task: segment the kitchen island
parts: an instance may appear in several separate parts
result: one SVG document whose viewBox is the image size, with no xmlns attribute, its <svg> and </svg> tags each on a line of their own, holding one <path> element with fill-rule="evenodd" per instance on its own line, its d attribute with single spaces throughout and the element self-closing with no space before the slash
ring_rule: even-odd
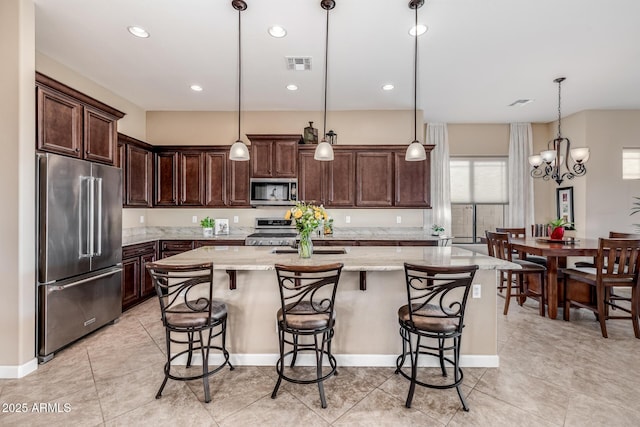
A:
<svg viewBox="0 0 640 427">
<path fill-rule="evenodd" d="M 344 264 L 336 298 L 337 317 L 333 351 L 341 366 L 395 366 L 395 360 L 401 349 L 397 312 L 399 307 L 407 303 L 403 262 L 428 265 L 451 266 L 477 264 L 479 268 L 473 283 L 480 286 L 480 298 L 468 298 L 461 362 L 462 366 L 493 367 L 498 365 L 497 347 L 496 298 L 497 268 L 519 268 L 514 264 L 454 247 L 346 247 L 343 254 L 315 254 L 309 259 L 300 259 L 296 253 L 275 253 L 288 247 L 205 246 L 158 261 L 169 264 L 186 264 L 213 261 L 216 297 L 226 301 L 229 313 L 227 346 L 232 355 L 231 362 L 241 365 L 273 365 L 277 359 L 278 345 L 275 316 L 280 304 L 277 281 L 274 269 L 276 263 L 292 265 L 313 265 L 337 262 Z M 233 272 L 236 277 L 236 288 L 232 290 L 227 285 L 227 271 Z M 361 272 L 368 274 L 366 291 L 360 291 Z"/>
</svg>

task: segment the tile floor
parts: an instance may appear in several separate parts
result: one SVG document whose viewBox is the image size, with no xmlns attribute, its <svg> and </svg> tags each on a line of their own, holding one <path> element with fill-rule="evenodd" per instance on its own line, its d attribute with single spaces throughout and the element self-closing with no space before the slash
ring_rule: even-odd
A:
<svg viewBox="0 0 640 427">
<path fill-rule="evenodd" d="M 609 339 L 601 338 L 598 325 L 591 314 L 574 310 L 571 323 L 538 317 L 534 303 L 521 307 L 512 303 L 508 317 L 498 313 L 500 369 L 465 369 L 464 389 L 470 408 L 469 412 L 462 411 L 455 390 L 428 390 L 418 387 L 411 410 L 403 406 L 409 384 L 389 368 L 341 368 L 339 375 L 325 382 L 329 408 L 321 409 L 316 387 L 284 383 L 276 400 L 269 398 L 276 377 L 273 367 L 237 367 L 235 371 L 225 370 L 211 378 L 212 402 L 204 405 L 201 382 L 185 383 L 169 381 L 161 400 L 153 398 L 162 379 L 164 338 L 156 300 L 150 300 L 124 314 L 118 324 L 108 326 L 61 352 L 52 360 L 27 377 L 17 380 L 0 380 L 0 426 L 127 426 L 180 424 L 186 426 L 386 426 L 636 426 L 640 425 L 640 340 L 634 338 L 630 321 L 609 321 Z M 17 413 L 6 405 L 27 403 L 27 413 Z M 35 412 L 33 404 L 50 403 L 49 411 Z"/>
</svg>

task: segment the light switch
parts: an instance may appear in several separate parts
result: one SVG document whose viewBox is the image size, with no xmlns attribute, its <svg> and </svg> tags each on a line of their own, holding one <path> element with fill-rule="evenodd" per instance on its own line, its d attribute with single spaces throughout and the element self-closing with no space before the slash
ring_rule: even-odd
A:
<svg viewBox="0 0 640 427">
<path fill-rule="evenodd" d="M 397 224 L 401 224 L 402 222 L 402 217 L 400 216 L 396 216 L 396 222 Z"/>
<path fill-rule="evenodd" d="M 349 224 L 351 221 L 351 217 L 347 215 L 346 217 L 345 215 L 345 223 Z"/>
<path fill-rule="evenodd" d="M 481 284 L 473 284 L 472 291 L 472 298 L 481 298 Z"/>
<path fill-rule="evenodd" d="M 195 223 L 193 224 L 197 223 L 198 219 L 198 217 L 194 215 L 193 217 L 192 215 L 192 223 Z"/>
<path fill-rule="evenodd" d="M 239 216 L 233 216 L 233 223 L 238 223 L 239 221 Z"/>
</svg>

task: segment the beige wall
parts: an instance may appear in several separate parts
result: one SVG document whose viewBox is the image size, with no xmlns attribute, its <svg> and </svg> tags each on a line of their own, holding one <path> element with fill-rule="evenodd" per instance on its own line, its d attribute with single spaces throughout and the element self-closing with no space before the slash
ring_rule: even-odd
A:
<svg viewBox="0 0 640 427">
<path fill-rule="evenodd" d="M 0 283 L 0 356 L 0 376 L 23 375 L 29 370 L 26 365 L 34 362 L 35 322 L 35 239 L 34 228 L 35 214 L 34 191 L 35 172 L 34 149 L 35 131 L 34 66 L 34 7 L 31 0 L 2 0 L 0 4 L 0 56 L 2 63 L 0 71 L 0 137 L 2 141 L 3 165 L 0 169 L 0 198 L 2 202 L 2 220 L 0 224 L 0 235 L 2 239 L 2 252 L 0 258 L 0 269 L 2 276 Z"/>
<path fill-rule="evenodd" d="M 112 92 L 95 82 L 66 66 L 41 53 L 36 52 L 36 70 L 106 104 L 127 114 L 123 118 L 118 121 L 118 131 L 130 136 L 144 141 L 146 138 L 146 111 L 122 97 Z"/>
<path fill-rule="evenodd" d="M 237 138 L 237 112 L 148 111 L 147 116 L 147 142 L 154 145 L 231 145 Z M 327 132 L 331 129 L 338 134 L 337 143 L 346 145 L 365 144 L 375 144 L 408 145 L 413 139 L 413 118 L 412 111 L 399 110 L 395 111 L 331 111 L 327 113 Z M 249 144 L 246 134 L 266 134 L 270 133 L 289 134 L 302 134 L 309 121 L 313 121 L 315 126 L 322 135 L 322 111 L 290 111 L 258 112 L 250 111 L 242 113 L 242 139 Z M 423 127 L 419 125 L 418 138 L 424 142 Z M 418 110 L 418 115 L 422 118 L 422 112 Z"/>
<path fill-rule="evenodd" d="M 450 149 L 450 156 L 504 156 L 508 155 L 510 125 L 506 124 L 447 124 Z"/>
</svg>

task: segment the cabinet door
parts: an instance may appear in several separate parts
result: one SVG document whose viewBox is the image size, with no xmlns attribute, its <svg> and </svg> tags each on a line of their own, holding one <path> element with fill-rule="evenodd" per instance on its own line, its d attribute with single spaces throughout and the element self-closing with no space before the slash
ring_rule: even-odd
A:
<svg viewBox="0 0 640 427">
<path fill-rule="evenodd" d="M 82 158 L 82 131 L 83 109 L 81 104 L 73 99 L 43 87 L 36 87 L 37 95 L 37 149 L 74 157 Z"/>
<path fill-rule="evenodd" d="M 295 178 L 297 175 L 297 164 L 298 142 L 297 140 L 284 140 L 282 141 L 274 141 L 273 150 L 273 162 L 274 168 L 273 173 L 273 177 L 286 178 Z"/>
<path fill-rule="evenodd" d="M 138 257 L 123 259 L 122 264 L 122 307 L 125 309 L 138 302 L 140 287 L 140 258 Z"/>
<path fill-rule="evenodd" d="M 227 205 L 227 159 L 228 157 L 226 152 L 207 152 L 205 155 L 205 196 L 204 205 L 214 207 L 221 207 Z"/>
<path fill-rule="evenodd" d="M 130 206 L 151 207 L 152 172 L 152 153 L 145 149 L 131 145 L 127 145 L 126 165 L 125 169 L 126 181 L 126 205 Z"/>
<path fill-rule="evenodd" d="M 122 143 L 118 140 L 114 166 L 122 169 L 122 203 L 124 207 L 126 204 L 127 196 L 126 185 L 127 187 L 126 166 L 126 144 Z"/>
<path fill-rule="evenodd" d="M 305 202 L 326 203 L 325 195 L 326 193 L 326 162 L 315 160 L 313 151 L 305 151 L 299 153 L 298 195 L 298 199 Z"/>
<path fill-rule="evenodd" d="M 228 189 L 229 193 L 228 206 L 250 206 L 249 183 L 250 162 L 244 161 L 232 161 L 228 160 L 229 174 L 229 178 Z M 251 152 L 251 158 L 255 155 L 252 147 Z"/>
<path fill-rule="evenodd" d="M 204 194 L 204 163 L 202 153 L 193 153 L 185 152 L 180 154 L 180 197 L 179 204 L 185 206 L 202 206 Z"/>
<path fill-rule="evenodd" d="M 273 141 L 257 140 L 251 142 L 251 155 L 250 159 L 251 167 L 251 177 L 272 177 L 273 169 Z"/>
<path fill-rule="evenodd" d="M 334 150 L 334 161 L 330 162 L 319 162 L 322 163 L 327 163 L 328 172 L 327 179 L 327 184 L 328 188 L 326 200 L 326 205 L 333 207 L 343 206 L 344 207 L 351 207 L 355 205 L 355 187 L 356 183 L 355 176 L 355 169 L 356 159 L 355 152 L 351 151 L 340 151 Z"/>
<path fill-rule="evenodd" d="M 394 179 L 395 185 L 395 196 L 394 205 L 401 207 L 430 207 L 430 160 L 428 152 L 426 161 L 406 161 L 404 152 L 394 153 L 395 161 L 395 175 Z"/>
<path fill-rule="evenodd" d="M 176 206 L 178 203 L 177 195 L 178 183 L 178 152 L 162 152 L 156 154 L 155 185 L 155 205 L 160 206 Z"/>
<path fill-rule="evenodd" d="M 145 266 L 147 262 L 152 262 L 156 261 L 156 256 L 155 252 L 144 255 L 140 257 L 141 278 L 140 276 L 140 297 L 142 298 L 146 297 L 155 293 L 155 290 L 152 279 Z"/>
<path fill-rule="evenodd" d="M 88 160 L 113 165 L 117 140 L 116 119 L 99 111 L 89 106 L 84 106 L 84 158 Z"/>
<path fill-rule="evenodd" d="M 357 173 L 356 174 L 356 205 L 362 207 L 387 207 L 392 206 L 393 199 L 392 195 L 393 191 L 392 181 L 393 177 L 393 152 L 370 152 L 362 151 L 357 153 L 356 160 Z"/>
</svg>

